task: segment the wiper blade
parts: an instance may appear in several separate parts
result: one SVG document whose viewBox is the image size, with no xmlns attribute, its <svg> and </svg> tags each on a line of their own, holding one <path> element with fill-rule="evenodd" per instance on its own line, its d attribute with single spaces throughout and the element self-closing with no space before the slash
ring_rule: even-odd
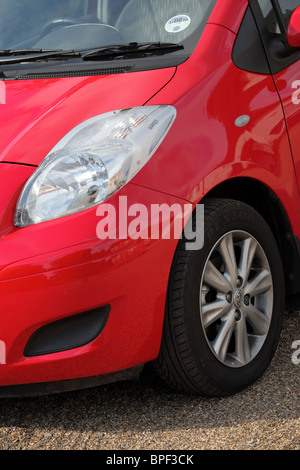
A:
<svg viewBox="0 0 300 470">
<path fill-rule="evenodd" d="M 33 49 L 21 49 L 17 50 L 0 50 L 0 64 L 11 64 L 23 62 L 28 61 L 26 62 L 50 59 L 57 59 L 61 58 L 64 59 L 76 57 L 80 57 L 81 55 L 79 51 L 71 50 L 55 50 Z"/>
<path fill-rule="evenodd" d="M 131 54 L 145 55 L 148 54 L 164 54 L 183 49 L 185 48 L 182 44 L 172 43 L 151 42 L 147 43 L 140 43 L 132 42 L 134 43 L 115 45 L 106 46 L 91 50 L 81 54 L 83 60 L 99 59 L 104 58 L 120 56 L 125 56 Z"/>
<path fill-rule="evenodd" d="M 56 50 L 50 49 L 50 50 L 26 48 L 21 48 L 23 49 L 8 49 L 0 50 L 0 56 L 13 56 L 25 54 L 30 54 L 54 52 L 59 52 L 62 50 Z"/>
<path fill-rule="evenodd" d="M 138 43 L 135 42 L 127 44 L 121 44 L 105 46 L 98 48 L 94 48 L 87 50 L 60 50 L 30 49 L 0 50 L 0 65 L 13 64 L 24 62 L 31 62 L 43 60 L 53 60 L 60 59 L 65 60 L 73 58 L 80 58 L 83 60 L 95 60 L 108 59 L 112 57 L 122 57 L 135 54 L 144 56 L 148 54 L 164 54 L 184 49 L 183 44 L 171 43 L 152 42 L 146 43 Z"/>
</svg>

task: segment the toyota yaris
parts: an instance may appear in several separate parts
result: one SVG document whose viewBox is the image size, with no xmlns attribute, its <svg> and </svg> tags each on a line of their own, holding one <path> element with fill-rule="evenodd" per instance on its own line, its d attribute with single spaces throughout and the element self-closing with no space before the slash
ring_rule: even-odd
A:
<svg viewBox="0 0 300 470">
<path fill-rule="evenodd" d="M 261 376 L 272 359 L 280 335 L 283 310 L 300 307 L 300 218 L 299 214 L 300 140 L 300 2 L 296 0 L 0 0 L 0 396 L 21 395 L 79 388 L 137 376 L 145 363 L 150 363 L 167 384 L 179 391 L 216 396 L 237 393 Z"/>
</svg>

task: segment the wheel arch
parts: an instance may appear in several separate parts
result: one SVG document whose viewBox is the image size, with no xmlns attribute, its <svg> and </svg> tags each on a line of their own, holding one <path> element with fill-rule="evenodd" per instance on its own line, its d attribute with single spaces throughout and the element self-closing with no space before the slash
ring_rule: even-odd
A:
<svg viewBox="0 0 300 470">
<path fill-rule="evenodd" d="M 220 198 L 218 199 L 228 198 L 241 201 L 251 206 L 262 216 L 269 226 L 276 240 L 281 257 L 284 270 L 286 294 L 288 296 L 300 293 L 300 260 L 299 241 L 298 237 L 294 235 L 290 221 L 286 211 L 282 203 L 276 194 L 260 181 L 247 177 L 237 177 L 221 183 L 209 191 L 199 203 L 205 203 L 205 200 L 212 198 Z"/>
</svg>

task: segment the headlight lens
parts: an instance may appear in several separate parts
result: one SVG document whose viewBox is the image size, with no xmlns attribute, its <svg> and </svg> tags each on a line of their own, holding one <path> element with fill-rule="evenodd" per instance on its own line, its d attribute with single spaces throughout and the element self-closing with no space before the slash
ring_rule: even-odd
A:
<svg viewBox="0 0 300 470">
<path fill-rule="evenodd" d="M 130 181 L 147 162 L 157 149 L 167 134 L 176 116 L 176 111 L 174 107 L 166 105 L 139 107 L 107 113 L 90 119 L 77 126 L 60 141 L 46 157 L 28 181 L 24 187 L 18 201 L 15 214 L 15 225 L 21 227 L 54 219 L 74 213 L 94 206 L 104 201 Z"/>
</svg>

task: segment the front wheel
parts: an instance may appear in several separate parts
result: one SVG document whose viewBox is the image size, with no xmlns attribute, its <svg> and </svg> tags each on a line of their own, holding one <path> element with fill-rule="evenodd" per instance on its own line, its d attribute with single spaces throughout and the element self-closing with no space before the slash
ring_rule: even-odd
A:
<svg viewBox="0 0 300 470">
<path fill-rule="evenodd" d="M 205 202 L 204 235 L 204 246 L 200 251 L 186 250 L 185 239 L 180 240 L 171 271 L 160 355 L 155 363 L 155 368 L 164 381 L 177 390 L 212 396 L 222 396 L 238 392 L 253 382 L 261 376 L 270 363 L 276 348 L 280 334 L 284 307 L 284 280 L 281 260 L 276 242 L 268 226 L 258 213 L 249 206 L 238 201 L 228 200 L 209 200 Z"/>
</svg>

